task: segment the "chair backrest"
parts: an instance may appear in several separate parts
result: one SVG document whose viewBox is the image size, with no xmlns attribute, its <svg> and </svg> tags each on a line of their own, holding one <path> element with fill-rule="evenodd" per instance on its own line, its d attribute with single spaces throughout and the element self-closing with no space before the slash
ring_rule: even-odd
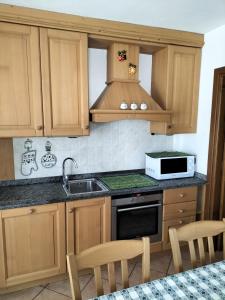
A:
<svg viewBox="0 0 225 300">
<path fill-rule="evenodd" d="M 142 281 L 146 282 L 150 280 L 150 241 L 148 237 L 145 237 L 140 240 L 136 240 L 114 241 L 95 246 L 84 251 L 77 255 L 71 254 L 67 254 L 67 262 L 69 275 L 72 294 L 72 299 L 81 300 L 81 295 L 78 276 L 78 271 L 85 269 L 94 269 L 95 283 L 96 284 L 97 296 L 104 294 L 102 281 L 101 276 L 101 265 L 107 265 L 108 269 L 108 275 L 110 292 L 114 292 L 116 289 L 115 266 L 114 262 L 121 261 L 121 267 L 123 289 L 129 287 L 128 274 L 128 260 L 133 258 L 139 255 L 142 255 Z"/>
<path fill-rule="evenodd" d="M 183 241 L 188 242 L 192 267 L 194 268 L 197 266 L 197 262 L 195 245 L 195 241 L 197 241 L 198 248 L 199 252 L 200 262 L 203 266 L 206 262 L 205 250 L 204 243 L 204 239 L 206 239 L 208 245 L 209 259 L 211 263 L 215 259 L 215 255 L 213 237 L 223 232 L 223 256 L 225 259 L 225 219 L 222 221 L 199 221 L 190 223 L 178 228 L 179 229 L 173 228 L 169 228 L 169 233 L 172 251 L 175 271 L 179 272 L 183 271 L 182 260 L 181 255 L 180 246 L 179 242 Z"/>
</svg>

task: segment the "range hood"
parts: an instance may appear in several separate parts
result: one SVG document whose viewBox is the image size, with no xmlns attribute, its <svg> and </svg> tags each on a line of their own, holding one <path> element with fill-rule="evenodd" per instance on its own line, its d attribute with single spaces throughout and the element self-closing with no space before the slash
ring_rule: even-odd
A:
<svg viewBox="0 0 225 300">
<path fill-rule="evenodd" d="M 171 111 L 163 110 L 155 100 L 140 86 L 138 78 L 139 52 L 139 46 L 130 44 L 118 43 L 114 42 L 109 47 L 107 53 L 107 85 L 90 110 L 93 122 L 106 122 L 129 119 L 140 119 L 150 121 L 169 123 L 171 122 Z M 128 109 L 124 110 L 119 108 L 122 102 L 128 103 Z M 135 103 L 139 106 L 137 110 L 131 110 L 130 107 L 131 103 Z M 141 110 L 140 108 L 141 103 L 147 103 L 147 110 Z"/>
</svg>

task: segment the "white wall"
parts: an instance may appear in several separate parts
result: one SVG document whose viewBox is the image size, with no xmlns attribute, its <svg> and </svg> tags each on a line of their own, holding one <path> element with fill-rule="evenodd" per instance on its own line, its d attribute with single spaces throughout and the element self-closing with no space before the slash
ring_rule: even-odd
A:
<svg viewBox="0 0 225 300">
<path fill-rule="evenodd" d="M 205 44 L 202 53 L 202 63 L 201 70 L 200 87 L 199 102 L 198 115 L 197 134 L 186 134 L 178 135 L 174 136 L 174 149 L 184 151 L 195 153 L 197 154 L 197 171 L 207 175 L 207 169 L 208 151 L 209 141 L 210 125 L 211 113 L 212 95 L 213 87 L 214 69 L 225 66 L 225 25 L 210 32 L 205 35 Z"/>
<path fill-rule="evenodd" d="M 144 168 L 145 164 L 145 152 L 165 150 L 171 150 L 173 143 L 173 137 L 159 136 L 151 136 L 149 132 L 149 122 L 143 121 L 121 121 L 112 123 L 98 124 L 91 124 L 90 132 L 90 136 L 86 137 L 72 138 L 32 138 L 33 144 L 33 149 L 37 149 L 37 158 L 38 170 L 34 172 L 28 177 L 24 177 L 21 173 L 21 157 L 24 151 L 24 143 L 26 139 L 22 138 L 15 138 L 13 142 L 14 144 L 14 153 L 15 175 L 16 179 L 47 176 L 54 176 L 61 175 L 61 168 L 63 159 L 68 156 L 72 156 L 77 160 L 79 168 L 77 170 L 69 166 L 70 172 L 75 173 L 83 173 Z M 105 85 L 106 77 L 106 50 L 89 49 L 89 97 L 90 107 L 102 91 Z M 142 86 L 148 91 L 150 90 L 151 66 L 151 56 L 147 55 L 140 55 L 140 60 L 139 64 L 140 70 L 140 78 Z M 53 168 L 47 169 L 43 167 L 40 162 L 42 156 L 46 153 L 45 148 L 45 144 L 48 139 L 52 144 L 52 152 L 57 156 L 57 163 Z"/>
</svg>

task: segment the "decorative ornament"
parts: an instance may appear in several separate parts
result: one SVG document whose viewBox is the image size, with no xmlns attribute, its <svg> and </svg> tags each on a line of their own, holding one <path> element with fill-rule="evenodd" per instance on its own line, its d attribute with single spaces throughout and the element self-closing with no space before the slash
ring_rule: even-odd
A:
<svg viewBox="0 0 225 300">
<path fill-rule="evenodd" d="M 24 143 L 24 147 L 26 150 L 27 151 L 22 154 L 21 165 L 21 173 L 23 176 L 27 176 L 31 175 L 33 171 L 37 171 L 38 170 L 38 166 L 36 160 L 36 150 L 32 150 L 32 145 L 33 141 L 31 139 L 27 139 Z"/>
<path fill-rule="evenodd" d="M 43 155 L 41 159 L 41 163 L 44 168 L 51 168 L 55 166 L 57 162 L 57 157 L 53 154 L 51 153 L 51 149 L 52 145 L 50 141 L 47 141 L 45 145 L 45 149 L 47 153 Z"/>
<path fill-rule="evenodd" d="M 118 55 L 117 59 L 120 61 L 125 61 L 127 59 L 126 55 L 127 51 L 125 50 L 120 50 L 122 51 L 118 51 Z"/>
<path fill-rule="evenodd" d="M 136 71 L 137 66 L 131 63 L 129 63 L 129 70 L 128 68 L 129 75 L 133 75 L 137 72 Z"/>
</svg>

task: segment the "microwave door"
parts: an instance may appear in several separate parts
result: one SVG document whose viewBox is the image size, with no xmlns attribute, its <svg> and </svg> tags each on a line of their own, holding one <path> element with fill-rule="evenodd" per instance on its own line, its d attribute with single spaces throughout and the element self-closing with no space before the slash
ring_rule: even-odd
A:
<svg viewBox="0 0 225 300">
<path fill-rule="evenodd" d="M 182 157 L 178 158 L 165 158 L 161 159 L 161 175 L 172 174 L 182 173 L 186 173 L 188 170 L 188 168 L 187 157 Z"/>
</svg>

